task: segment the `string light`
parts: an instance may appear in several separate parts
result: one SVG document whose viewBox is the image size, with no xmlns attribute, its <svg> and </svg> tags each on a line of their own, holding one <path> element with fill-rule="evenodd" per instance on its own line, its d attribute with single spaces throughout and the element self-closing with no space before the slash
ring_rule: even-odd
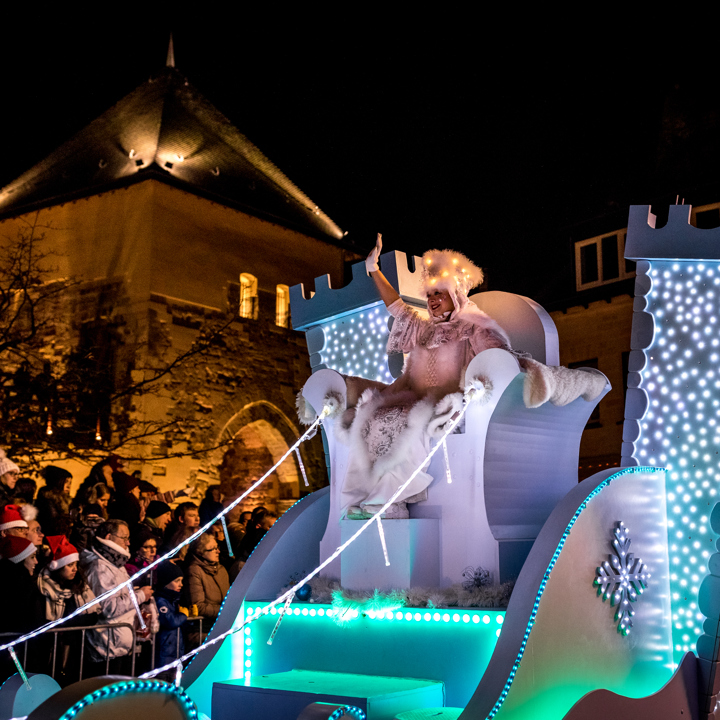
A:
<svg viewBox="0 0 720 720">
<path fill-rule="evenodd" d="M 220 518 L 224 516 L 240 503 L 267 479 L 295 450 L 303 442 L 308 438 L 313 436 L 322 420 L 329 414 L 330 408 L 326 406 L 314 422 L 310 425 L 306 431 L 268 471 L 242 494 L 207 523 L 199 528 L 185 540 L 164 555 L 157 557 L 153 562 L 142 568 L 127 580 L 108 590 L 66 616 L 51 621 L 29 633 L 0 646 L 0 651 L 8 650 L 68 621 L 84 612 L 88 608 L 102 602 L 120 592 L 126 587 L 130 588 L 130 592 L 134 597 L 133 583 L 144 574 L 150 571 L 162 562 L 172 557 L 184 547 L 188 545 L 210 529 Z M 163 669 L 171 669 L 174 663 L 172 663 Z"/>
<path fill-rule="evenodd" d="M 302 460 L 299 448 L 296 448 L 295 453 L 296 453 L 297 459 L 306 488 L 309 484 L 304 464 Z"/>
<path fill-rule="evenodd" d="M 262 611 L 258 611 L 250 617 L 245 617 L 240 624 L 235 626 L 187 653 L 178 660 L 184 661 L 222 641 L 229 636 L 241 630 L 247 625 L 262 614 L 268 614 L 278 605 L 286 602 L 288 597 L 293 596 L 299 588 L 306 584 L 332 562 L 368 528 L 380 516 L 390 507 L 428 463 L 439 449 L 446 438 L 451 434 L 462 420 L 473 397 L 477 395 L 471 386 L 465 392 L 463 406 L 455 418 L 449 424 L 447 429 L 409 477 L 374 515 L 363 523 L 358 522 L 359 527 L 357 531 L 340 546 L 324 561 L 306 576 L 280 596 L 263 607 Z M 174 663 L 149 671 L 140 677 L 151 677 L 171 669 Z M 321 420 L 330 410 L 326 406 L 317 420 Z M 326 615 L 330 614 L 329 610 Z"/>
<path fill-rule="evenodd" d="M 378 529 L 386 566 L 390 566 L 385 536 L 381 520 L 380 513 L 376 517 Z"/>
<path fill-rule="evenodd" d="M 443 440 L 443 448 L 445 467 L 446 476 L 448 485 L 452 483 L 452 479 L 449 459 L 447 447 L 446 440 Z"/>
</svg>

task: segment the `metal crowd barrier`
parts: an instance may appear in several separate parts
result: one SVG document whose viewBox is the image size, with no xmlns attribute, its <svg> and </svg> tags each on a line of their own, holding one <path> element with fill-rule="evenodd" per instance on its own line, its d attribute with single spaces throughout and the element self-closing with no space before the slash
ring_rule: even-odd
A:
<svg viewBox="0 0 720 720">
<path fill-rule="evenodd" d="M 134 624 L 126 623 L 106 623 L 89 626 L 75 627 L 60 627 L 53 628 L 32 639 L 34 643 L 44 636 L 53 634 L 52 649 L 52 658 L 50 664 L 50 675 L 55 679 L 58 649 L 58 634 L 63 633 L 81 632 L 81 636 L 78 681 L 82 680 L 84 667 L 86 638 L 87 631 L 117 628 L 129 628 L 132 632 L 133 641 L 129 654 L 120 658 L 129 656 L 131 660 L 131 668 L 130 675 L 135 677 L 135 668 L 138 646 L 144 643 L 138 643 Z M 198 629 L 199 645 L 203 642 L 202 632 L 203 616 L 188 617 L 183 626 L 177 627 L 176 660 L 179 656 L 180 636 L 182 629 L 190 623 L 198 622 Z M 151 649 L 151 671 L 155 666 L 155 646 L 156 634 L 152 632 L 150 641 Z M 106 647 L 105 674 L 109 674 L 110 657 L 109 653 L 111 633 L 108 634 Z M 32 640 L 27 640 L 23 643 L 22 664 L 27 671 L 28 657 L 28 644 Z M 5 632 L 0 634 L 0 638 L 9 638 L 20 637 L 24 633 L 15 633 Z M 31 667 L 29 671 L 35 671 Z"/>
</svg>

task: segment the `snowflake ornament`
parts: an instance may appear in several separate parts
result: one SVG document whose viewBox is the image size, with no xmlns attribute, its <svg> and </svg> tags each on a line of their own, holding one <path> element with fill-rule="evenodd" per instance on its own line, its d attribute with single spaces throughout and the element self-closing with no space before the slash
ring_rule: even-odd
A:
<svg viewBox="0 0 720 720">
<path fill-rule="evenodd" d="M 467 566 L 462 573 L 464 580 L 462 583 L 464 589 L 469 591 L 473 589 L 485 586 L 490 584 L 492 579 L 490 572 L 481 567 L 475 568 Z"/>
<path fill-rule="evenodd" d="M 602 597 L 603 601 L 609 599 L 612 607 L 617 607 L 615 618 L 618 622 L 618 632 L 627 635 L 632 627 L 632 617 L 635 613 L 631 604 L 635 602 L 648 585 L 650 574 L 641 559 L 628 552 L 631 541 L 629 537 L 629 531 L 622 522 L 618 522 L 614 531 L 615 539 L 611 542 L 615 555 L 609 555 L 609 561 L 604 561 L 601 566 L 597 568 L 594 584 L 598 586 L 598 595 Z"/>
</svg>

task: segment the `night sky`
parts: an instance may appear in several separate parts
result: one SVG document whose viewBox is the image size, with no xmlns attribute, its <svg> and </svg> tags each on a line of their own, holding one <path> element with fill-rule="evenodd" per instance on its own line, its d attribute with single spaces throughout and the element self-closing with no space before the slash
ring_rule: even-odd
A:
<svg viewBox="0 0 720 720">
<path fill-rule="evenodd" d="M 587 30 L 550 34 L 529 20 L 523 33 L 515 19 L 487 17 L 481 27 L 460 16 L 408 17 L 393 25 L 358 6 L 357 14 L 288 17 L 276 8 L 265 14 L 236 5 L 233 20 L 210 3 L 204 16 L 175 22 L 149 17 L 140 6 L 124 6 L 112 22 L 81 29 L 80 20 L 58 10 L 33 11 L 0 46 L 5 110 L 0 118 L 5 145 L 0 173 L 2 186 L 22 173 L 164 65 L 169 29 L 174 31 L 176 67 L 344 230 L 363 252 L 372 247 L 375 231 L 383 231 L 386 248 L 419 253 L 431 246 L 446 246 L 464 250 L 489 270 L 493 288 L 519 290 L 553 251 L 552 238 L 561 236 L 569 224 L 614 211 L 625 217 L 628 203 L 649 203 L 659 196 L 657 173 L 663 114 L 674 91 L 695 103 L 695 116 L 706 119 L 716 105 L 716 62 L 662 48 L 654 36 L 639 44 L 630 35 L 587 34 Z"/>
</svg>

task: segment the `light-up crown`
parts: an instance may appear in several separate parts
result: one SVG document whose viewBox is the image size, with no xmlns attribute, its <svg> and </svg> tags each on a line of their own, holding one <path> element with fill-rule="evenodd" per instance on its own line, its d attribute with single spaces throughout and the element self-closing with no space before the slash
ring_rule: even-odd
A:
<svg viewBox="0 0 720 720">
<path fill-rule="evenodd" d="M 466 296 L 471 290 L 483 281 L 483 272 L 463 254 L 452 250 L 428 250 L 422 257 L 422 267 L 421 280 L 423 289 L 426 293 L 434 289 L 441 289 L 459 292 Z"/>
</svg>

